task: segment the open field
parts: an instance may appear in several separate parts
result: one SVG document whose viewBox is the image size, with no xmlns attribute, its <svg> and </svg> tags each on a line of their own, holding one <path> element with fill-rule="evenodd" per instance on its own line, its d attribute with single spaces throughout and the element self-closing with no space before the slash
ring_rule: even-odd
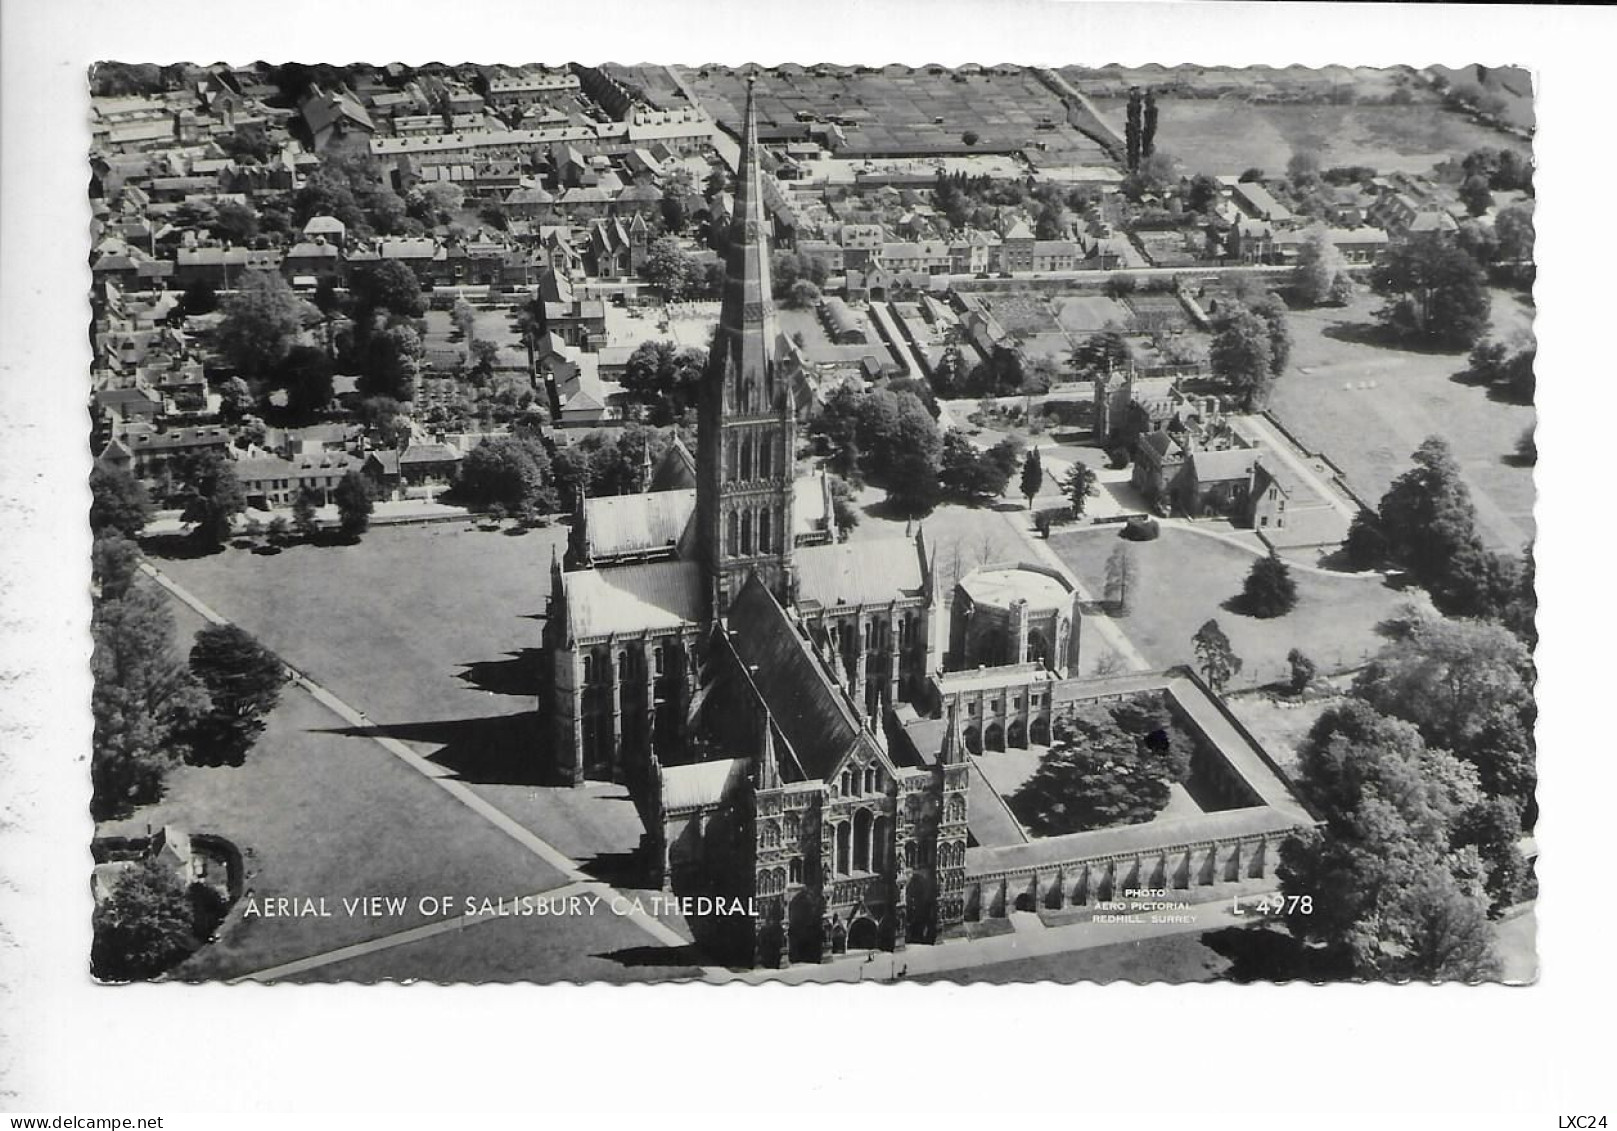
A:
<svg viewBox="0 0 1617 1131">
<path fill-rule="evenodd" d="M 552 917 L 512 917 L 481 923 L 320 967 L 287 979 L 296 982 L 462 981 L 493 982 L 662 982 L 699 976 L 698 956 L 687 948 L 657 948 L 639 928 L 601 905 L 595 913 Z"/>
<path fill-rule="evenodd" d="M 555 788 L 545 784 L 547 738 L 535 714 L 541 623 L 547 597 L 551 549 L 563 540 L 560 528 L 511 537 L 453 525 L 375 529 L 357 546 L 301 546 L 270 557 L 234 550 L 198 559 L 158 560 L 159 568 L 367 716 L 378 733 L 398 740 L 452 770 L 478 794 L 608 883 L 637 883 L 631 857 L 643 828 L 621 787 Z M 136 822 L 174 820 L 258 846 L 272 883 L 258 882 L 259 893 L 350 894 L 345 868 L 366 893 L 445 891 L 497 895 L 531 894 L 558 881 L 556 873 L 295 689 L 289 689 L 258 752 L 273 751 L 282 776 L 258 782 L 252 758 L 243 770 L 181 770 L 168 807 L 136 814 Z M 329 926 L 345 920 L 290 920 L 296 930 L 265 941 L 261 926 L 246 958 L 230 957 L 229 972 L 238 973 L 359 940 Z M 481 858 L 497 849 L 512 853 L 513 881 Z M 178 617 L 183 649 L 200 621 L 183 609 Z M 401 775 L 412 795 L 393 799 L 388 782 Z M 359 939 L 403 929 L 410 923 L 391 920 Z"/>
<path fill-rule="evenodd" d="M 1231 966 L 1230 960 L 1208 946 L 1201 934 L 1184 933 L 1084 949 L 918 977 L 914 981 L 1010 984 L 1049 981 L 1068 984 L 1081 981 L 1109 982 L 1118 981 L 1185 983 L 1215 981 Z"/>
<path fill-rule="evenodd" d="M 1535 422 L 1535 409 L 1494 400 L 1488 390 L 1455 381 L 1467 364 L 1464 354 L 1416 352 L 1384 345 L 1372 332 L 1380 298 L 1361 294 L 1348 307 L 1294 310 L 1289 318 L 1294 344 L 1290 369 L 1275 385 L 1270 409 L 1308 448 L 1324 452 L 1342 468 L 1354 489 L 1373 504 L 1409 465 L 1411 454 L 1428 435 L 1441 435 L 1453 449 L 1472 494 L 1483 536 L 1497 550 L 1516 551 L 1534 536 L 1533 506 L 1535 497 L 1532 468 L 1517 465 L 1512 458 L 1518 436 Z M 1510 292 L 1493 291 L 1493 336 L 1505 341 L 1529 328 L 1532 311 Z"/>
<path fill-rule="evenodd" d="M 1131 600 L 1132 611 L 1118 625 L 1155 668 L 1194 662 L 1192 636 L 1207 619 L 1217 619 L 1245 666 L 1231 686 L 1242 687 L 1284 679 L 1290 671 L 1284 658 L 1292 647 L 1301 647 L 1325 672 L 1356 665 L 1379 650 L 1384 641 L 1375 629 L 1408 597 L 1385 586 L 1378 578 L 1293 571 L 1300 597 L 1296 608 L 1285 616 L 1264 621 L 1230 611 L 1221 606 L 1239 593 L 1256 555 L 1217 539 L 1166 526 L 1155 542 L 1121 543 L 1116 526 L 1052 534 L 1051 547 L 1097 596 L 1104 591 L 1106 559 L 1118 544 L 1132 545 L 1141 576 Z"/>
<path fill-rule="evenodd" d="M 167 797 L 135 811 L 129 818 L 99 826 L 102 835 L 138 835 L 171 822 L 191 832 L 211 832 L 232 840 L 246 855 L 247 885 L 259 898 L 279 896 L 325 898 L 333 917 L 237 919 L 227 926 L 220 941 L 202 950 L 177 975 L 186 978 L 227 978 L 427 922 L 412 902 L 405 914 L 378 919 L 346 916 L 339 905 L 342 897 L 439 894 L 514 895 L 529 893 L 563 882 L 561 874 L 489 824 L 480 820 L 372 741 L 338 734 L 343 722 L 297 688 L 287 688 L 260 741 L 241 767 L 178 767 L 169 773 Z"/>
<path fill-rule="evenodd" d="M 966 130 L 975 131 L 983 148 L 1008 145 L 1020 148 L 1035 140 L 1046 145 L 1046 160 L 1077 164 L 1109 164 L 1098 145 L 1066 124 L 1065 110 L 1059 99 L 1028 70 L 1020 67 L 954 76 L 942 68 L 885 67 L 878 71 L 790 66 L 764 71 L 757 80 L 756 95 L 760 128 L 795 126 L 798 114 L 843 118 L 847 145 L 840 150 L 842 157 L 932 147 L 959 150 Z M 685 68 L 684 73 L 706 109 L 735 134 L 745 100 L 745 82 L 739 72 Z M 1050 128 L 1037 128 L 1047 118 Z"/>
<path fill-rule="evenodd" d="M 1292 154 L 1305 149 L 1319 154 L 1323 166 L 1366 165 L 1384 172 L 1426 172 L 1444 159 L 1460 157 L 1476 147 L 1521 145 L 1510 137 L 1428 102 L 1409 106 L 1255 103 L 1240 97 L 1186 99 L 1169 96 L 1158 98 L 1159 116 L 1156 148 L 1180 160 L 1186 172 L 1233 176 L 1254 165 L 1272 175 L 1283 175 Z M 1104 118 L 1122 131 L 1126 115 L 1126 97 L 1097 97 L 1092 99 Z"/>
</svg>

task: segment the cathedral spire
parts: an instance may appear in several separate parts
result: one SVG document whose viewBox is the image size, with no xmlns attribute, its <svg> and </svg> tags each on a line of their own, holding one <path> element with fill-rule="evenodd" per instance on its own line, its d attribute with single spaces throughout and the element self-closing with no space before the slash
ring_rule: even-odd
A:
<svg viewBox="0 0 1617 1131">
<path fill-rule="evenodd" d="M 718 327 L 703 378 L 699 414 L 697 525 L 701 556 L 713 597 L 711 616 L 722 617 L 748 575 L 756 573 L 780 603 L 790 604 L 793 593 L 795 407 L 792 395 L 794 371 L 788 350 L 783 353 L 772 295 L 769 238 L 754 85 L 749 81 L 739 156 L 734 207 L 728 231 L 725 280 Z"/>
</svg>

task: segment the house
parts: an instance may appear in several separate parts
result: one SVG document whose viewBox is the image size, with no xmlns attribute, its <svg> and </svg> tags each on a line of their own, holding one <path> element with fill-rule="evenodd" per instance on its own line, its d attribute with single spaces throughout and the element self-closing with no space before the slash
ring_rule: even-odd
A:
<svg viewBox="0 0 1617 1131">
<path fill-rule="evenodd" d="M 172 490 L 176 461 L 206 453 L 228 455 L 231 444 L 230 431 L 220 426 L 200 426 L 161 430 L 143 425 L 131 425 L 125 428 L 104 447 L 97 460 L 116 470 L 126 470 L 164 496 Z"/>
<path fill-rule="evenodd" d="M 858 345 L 867 344 L 869 340 L 863 320 L 851 310 L 841 298 L 832 297 L 822 300 L 818 311 L 832 342 L 838 345 Z"/>
<path fill-rule="evenodd" d="M 312 489 L 321 495 L 320 505 L 330 504 L 333 493 L 348 471 L 360 469 L 360 460 L 341 451 L 302 454 L 290 459 L 273 456 L 248 457 L 237 461 L 235 467 L 237 478 L 251 506 L 267 509 L 292 505 L 303 490 Z"/>
<path fill-rule="evenodd" d="M 317 85 L 311 85 L 309 92 L 298 108 L 316 153 L 323 153 L 329 149 L 364 152 L 377 129 L 367 110 L 355 94 L 344 85 L 328 93 Z"/>
<path fill-rule="evenodd" d="M 1295 219 L 1293 212 L 1277 200 L 1260 182 L 1238 182 L 1232 189 L 1233 199 L 1254 219 L 1277 225 L 1291 225 Z"/>
<path fill-rule="evenodd" d="M 347 235 L 346 224 L 334 216 L 318 215 L 310 218 L 304 226 L 303 231 L 304 240 L 321 242 L 340 248 L 346 245 Z"/>
<path fill-rule="evenodd" d="M 410 444 L 398 457 L 398 469 L 403 491 L 406 496 L 431 494 L 434 490 L 451 487 L 458 472 L 462 455 L 457 449 L 441 443 Z"/>
<path fill-rule="evenodd" d="M 1171 486 L 1173 501 L 1182 512 L 1193 517 L 1216 515 L 1238 516 L 1243 513 L 1251 490 L 1258 453 L 1252 448 L 1231 448 L 1220 451 L 1196 451 L 1191 453 Z"/>
</svg>

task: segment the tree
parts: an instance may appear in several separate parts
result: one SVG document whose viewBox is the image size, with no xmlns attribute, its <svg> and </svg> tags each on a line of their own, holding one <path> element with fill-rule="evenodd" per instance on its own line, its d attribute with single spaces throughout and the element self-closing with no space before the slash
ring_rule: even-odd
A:
<svg viewBox="0 0 1617 1131">
<path fill-rule="evenodd" d="M 1371 272 L 1371 288 L 1390 300 L 1378 316 L 1394 333 L 1448 347 L 1468 348 L 1481 338 L 1488 326 L 1490 302 L 1479 265 L 1464 251 L 1436 239 L 1414 237 L 1389 246 Z"/>
<path fill-rule="evenodd" d="M 129 538 L 138 537 L 151 517 L 151 503 L 145 487 L 127 470 L 115 470 L 98 464 L 92 468 L 89 479 L 92 495 L 89 518 L 92 531 L 97 534 L 115 532 Z"/>
<path fill-rule="evenodd" d="M 1104 330 L 1088 337 L 1079 345 L 1074 348 L 1069 358 L 1069 366 L 1078 380 L 1092 380 L 1125 370 L 1133 364 L 1133 354 L 1129 343 L 1121 328 L 1110 323 Z"/>
<path fill-rule="evenodd" d="M 215 206 L 213 218 L 208 227 L 214 236 L 236 246 L 249 246 L 259 233 L 258 214 L 248 205 L 225 199 Z"/>
<path fill-rule="evenodd" d="M 875 443 L 867 450 L 872 451 L 876 478 L 887 488 L 888 497 L 905 509 L 924 509 L 932 505 L 938 494 L 942 439 L 935 422 L 919 398 L 908 392 L 896 394 L 896 414 L 887 444 Z"/>
<path fill-rule="evenodd" d="M 787 297 L 787 306 L 793 309 L 812 309 L 818 306 L 821 299 L 821 293 L 818 287 L 811 281 L 807 279 L 799 279 L 792 284 Z"/>
<path fill-rule="evenodd" d="M 863 514 L 857 505 L 855 489 L 846 480 L 834 475 L 827 475 L 827 481 L 830 489 L 833 514 L 840 537 L 845 539 L 850 532 L 859 525 Z"/>
<path fill-rule="evenodd" d="M 274 371 L 284 360 L 301 332 L 301 302 L 278 272 L 250 271 L 240 283 L 236 292 L 225 302 L 224 315 L 215 333 L 216 345 L 226 361 L 241 373 L 251 377 L 265 376 Z"/>
<path fill-rule="evenodd" d="M 667 424 L 682 417 L 698 403 L 701 383 L 707 360 L 706 352 L 696 348 L 679 349 L 669 341 L 648 341 L 635 348 L 627 363 L 623 380 L 624 390 L 636 401 L 649 407 L 653 423 Z"/>
<path fill-rule="evenodd" d="M 1314 228 L 1309 231 L 1299 247 L 1296 267 L 1293 278 L 1298 293 L 1304 301 L 1312 305 L 1338 301 L 1341 292 L 1337 282 L 1346 277 L 1345 264 L 1338 250 L 1323 228 Z"/>
<path fill-rule="evenodd" d="M 277 515 L 270 520 L 267 526 L 267 534 L 270 545 L 278 549 L 283 548 L 291 543 L 292 537 L 292 527 L 285 515 Z"/>
<path fill-rule="evenodd" d="M 1494 229 L 1500 258 L 1517 263 L 1531 262 L 1534 255 L 1535 230 L 1532 210 L 1524 205 L 1513 205 L 1500 210 L 1494 220 Z"/>
<path fill-rule="evenodd" d="M 319 532 L 316 510 L 323 502 L 320 491 L 312 487 L 306 486 L 299 490 L 294 500 L 292 522 L 293 528 L 300 537 L 311 539 Z"/>
<path fill-rule="evenodd" d="M 469 452 L 463 461 L 456 482 L 456 494 L 468 503 L 485 506 L 498 503 L 515 512 L 530 510 L 540 513 L 553 513 L 559 508 L 549 453 L 540 440 L 525 436 L 510 435 L 488 439 Z"/>
<path fill-rule="evenodd" d="M 455 302 L 451 314 L 451 321 L 459 332 L 463 340 L 470 341 L 473 337 L 476 316 L 474 308 L 462 297 L 458 297 Z"/>
<path fill-rule="evenodd" d="M 1472 847 L 1476 849 L 1487 871 L 1484 888 L 1490 899 L 1489 913 L 1497 915 L 1517 900 L 1528 873 L 1526 861 L 1519 847 L 1522 831 L 1520 810 L 1515 802 L 1506 798 L 1491 798 L 1467 808 L 1454 822 L 1453 843 L 1458 848 Z"/>
<path fill-rule="evenodd" d="M 398 401 L 413 401 L 424 347 L 420 336 L 412 325 L 397 324 L 369 330 L 363 334 L 359 354 L 360 377 L 357 383 L 360 391 L 369 397 L 383 397 Z M 356 322 L 356 328 L 369 323 Z"/>
<path fill-rule="evenodd" d="M 183 521 L 194 524 L 193 536 L 206 546 L 221 547 L 231 536 L 234 516 L 246 510 L 246 499 L 230 460 L 216 452 L 208 451 L 182 464 L 182 496 L 185 501 L 181 516 Z"/>
<path fill-rule="evenodd" d="M 1140 152 L 1142 159 L 1150 159 L 1155 153 L 1155 139 L 1158 121 L 1158 112 L 1154 90 L 1148 88 L 1144 98 L 1143 121 L 1140 139 Z"/>
<path fill-rule="evenodd" d="M 210 625 L 197 633 L 189 658 L 191 672 L 210 695 L 211 706 L 199 729 L 199 746 L 210 762 L 239 765 L 264 728 L 264 717 L 278 704 L 281 686 L 287 681 L 284 665 L 252 636 L 233 624 Z"/>
<path fill-rule="evenodd" d="M 1320 179 L 1321 163 L 1318 153 L 1308 150 L 1296 150 L 1290 158 L 1287 167 L 1287 176 L 1294 186 L 1308 187 L 1317 183 Z"/>
<path fill-rule="evenodd" d="M 1038 448 L 1034 446 L 1027 454 L 1023 462 L 1019 482 L 1020 491 L 1027 501 L 1028 507 L 1031 510 L 1033 499 L 1042 488 L 1043 482 L 1042 458 Z"/>
<path fill-rule="evenodd" d="M 122 876 L 107 899 L 97 907 L 93 917 L 92 972 L 97 979 L 110 982 L 151 980 L 180 962 L 197 948 L 192 909 L 186 890 L 170 870 L 155 859 L 146 859 L 133 866 Z"/>
<path fill-rule="evenodd" d="M 1210 175 L 1203 173 L 1192 178 L 1186 193 L 1186 207 L 1191 211 L 1204 214 L 1212 210 L 1222 197 L 1222 187 L 1218 180 Z"/>
<path fill-rule="evenodd" d="M 1414 466 L 1396 479 L 1381 500 L 1379 526 L 1391 558 L 1412 573 L 1439 601 L 1466 596 L 1449 584 L 1456 579 L 1456 567 L 1473 561 L 1484 552 L 1476 524 L 1476 512 L 1459 467 L 1445 441 L 1435 436 L 1427 438 L 1412 456 Z"/>
<path fill-rule="evenodd" d="M 1283 615 L 1295 607 L 1297 596 L 1296 584 L 1288 566 L 1272 549 L 1269 555 L 1255 560 L 1246 578 L 1242 596 L 1246 611 L 1259 618 L 1271 618 Z"/>
<path fill-rule="evenodd" d="M 215 290 L 207 280 L 198 278 L 189 283 L 182 294 L 180 307 L 188 315 L 203 315 L 211 313 L 218 309 L 218 299 Z"/>
<path fill-rule="evenodd" d="M 1227 682 L 1241 671 L 1242 661 L 1233 651 L 1230 641 L 1214 619 L 1210 619 L 1198 630 L 1193 638 L 1193 648 L 1208 684 L 1216 692 L 1222 691 Z"/>
<path fill-rule="evenodd" d="M 1116 272 L 1108 275 L 1103 285 L 1103 291 L 1109 298 L 1120 299 L 1134 293 L 1138 288 L 1138 279 L 1134 275 L 1124 272 Z"/>
<path fill-rule="evenodd" d="M 977 131 L 968 129 L 962 133 L 961 138 L 963 144 L 969 147 L 976 146 L 980 140 L 980 136 Z"/>
<path fill-rule="evenodd" d="M 1139 566 L 1137 558 L 1130 544 L 1120 542 L 1107 558 L 1105 570 L 1105 598 L 1112 603 L 1119 614 L 1127 615 L 1130 610 L 1130 591 L 1138 588 Z"/>
<path fill-rule="evenodd" d="M 693 284 L 696 267 L 694 259 L 673 236 L 663 236 L 651 242 L 640 270 L 641 275 L 671 301 L 679 300 Z"/>
<path fill-rule="evenodd" d="M 1171 795 L 1170 785 L 1176 778 L 1176 760 L 1149 736 L 1132 733 L 1120 723 L 1115 710 L 1088 706 L 1054 722 L 1052 746 L 1026 783 L 1006 800 L 1017 818 L 1037 836 L 1056 836 L 1088 830 L 1149 821 L 1165 808 Z"/>
<path fill-rule="evenodd" d="M 1384 714 L 1415 724 L 1427 743 L 1466 757 L 1482 736 L 1500 720 L 1510 720 L 1525 733 L 1530 727 L 1534 712 L 1532 656 L 1524 644 L 1505 627 L 1485 622 L 1428 618 L 1417 622 L 1406 638 L 1392 642 L 1355 680 L 1353 694 Z"/>
<path fill-rule="evenodd" d="M 1315 663 L 1299 649 L 1294 647 L 1288 653 L 1286 658 L 1290 671 L 1289 691 L 1295 696 L 1301 696 L 1313 682 L 1317 669 Z"/>
<path fill-rule="evenodd" d="M 297 420 L 311 420 L 328 407 L 335 396 L 334 367 L 329 356 L 320 348 L 298 345 L 290 350 L 273 379 L 275 385 L 285 390 L 288 410 Z"/>
<path fill-rule="evenodd" d="M 1214 376 L 1239 393 L 1244 411 L 1257 411 L 1266 404 L 1273 379 L 1271 350 L 1268 324 L 1256 314 L 1243 307 L 1237 307 L 1223 318 L 1209 348 L 1209 361 Z"/>
<path fill-rule="evenodd" d="M 940 459 L 939 481 L 944 493 L 972 504 L 983 502 L 1002 495 L 1009 478 L 1009 470 L 976 448 L 961 431 L 950 429 L 943 437 Z"/>
<path fill-rule="evenodd" d="M 1472 216 L 1482 216 L 1493 206 L 1493 198 L 1488 179 L 1480 175 L 1473 175 L 1465 179 L 1458 192 L 1459 198 Z"/>
<path fill-rule="evenodd" d="M 1138 168 L 1142 155 L 1142 128 L 1143 106 L 1142 92 L 1136 87 L 1130 89 L 1126 110 L 1125 130 L 1126 152 L 1126 168 L 1131 174 Z"/>
<path fill-rule="evenodd" d="M 106 599 L 120 599 L 126 595 L 138 575 L 139 549 L 137 544 L 115 532 L 95 537 L 92 547 L 92 581 L 99 596 Z"/>
<path fill-rule="evenodd" d="M 384 259 L 376 262 L 362 264 L 350 274 L 349 289 L 356 325 L 371 322 L 370 316 L 383 309 L 400 318 L 418 318 L 425 312 L 419 281 L 409 267 L 395 259 Z"/>
<path fill-rule="evenodd" d="M 93 816 L 98 820 L 123 814 L 131 807 L 159 799 L 168 766 L 187 749 L 197 722 L 206 710 L 206 695 L 174 657 L 174 616 L 165 597 L 145 586 L 133 583 L 117 598 L 104 590 L 92 608 L 92 716 L 94 724 L 91 767 Z"/>
<path fill-rule="evenodd" d="M 1098 476 L 1095 471 L 1079 459 L 1074 461 L 1069 471 L 1062 481 L 1062 489 L 1069 502 L 1074 517 L 1080 517 L 1085 513 L 1088 498 L 1099 494 Z"/>
<path fill-rule="evenodd" d="M 357 541 L 368 529 L 374 508 L 374 498 L 370 480 L 359 471 L 349 470 L 341 479 L 333 493 L 339 514 L 339 528 L 346 538 Z"/>
</svg>

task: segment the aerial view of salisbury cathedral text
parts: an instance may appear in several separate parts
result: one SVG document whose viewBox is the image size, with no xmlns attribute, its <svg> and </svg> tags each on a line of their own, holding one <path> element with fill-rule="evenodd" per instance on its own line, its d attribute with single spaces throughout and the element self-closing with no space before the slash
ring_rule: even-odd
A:
<svg viewBox="0 0 1617 1131">
<path fill-rule="evenodd" d="M 174 982 L 1532 982 L 1535 978 L 1534 95 L 1528 72 L 1509 67 L 393 65 L 101 63 L 90 71 L 93 619 L 93 977 Z"/>
</svg>

